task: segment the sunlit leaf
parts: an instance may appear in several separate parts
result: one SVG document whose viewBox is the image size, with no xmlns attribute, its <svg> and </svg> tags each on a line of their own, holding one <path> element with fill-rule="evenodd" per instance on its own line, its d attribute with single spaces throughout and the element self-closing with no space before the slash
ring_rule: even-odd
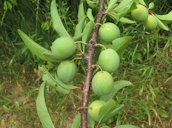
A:
<svg viewBox="0 0 172 128">
<path fill-rule="evenodd" d="M 161 20 L 166 21 L 172 21 L 172 11 L 168 12 L 170 13 L 164 15 L 160 15 L 156 14 L 156 17 Z"/>
<path fill-rule="evenodd" d="M 168 31 L 169 31 L 169 27 L 165 24 L 159 19 L 157 19 L 159 18 L 155 16 L 157 15 L 153 15 L 156 19 L 158 23 L 158 26 L 162 29 Z"/>
</svg>

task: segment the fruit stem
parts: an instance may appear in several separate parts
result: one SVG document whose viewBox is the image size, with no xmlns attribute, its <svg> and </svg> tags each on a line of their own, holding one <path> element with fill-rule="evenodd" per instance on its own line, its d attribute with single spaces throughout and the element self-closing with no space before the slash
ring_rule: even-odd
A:
<svg viewBox="0 0 172 128">
<path fill-rule="evenodd" d="M 88 50 L 86 56 L 87 68 L 87 72 L 85 80 L 83 89 L 82 106 L 80 110 L 81 114 L 81 128 L 87 128 L 88 126 L 87 116 L 88 108 L 87 110 L 88 106 L 89 95 L 89 91 L 91 84 L 91 83 L 93 72 L 93 66 L 92 68 L 93 62 L 93 58 L 95 51 L 97 39 L 97 36 L 99 28 L 102 18 L 103 14 L 104 14 L 103 11 L 104 0 L 99 0 L 99 8 L 97 17 L 95 26 L 92 33 L 91 37 L 87 45 L 88 46 Z"/>
<path fill-rule="evenodd" d="M 96 44 L 96 47 L 100 47 L 104 49 L 105 51 L 106 49 L 106 47 L 104 45 L 100 44 Z"/>
</svg>

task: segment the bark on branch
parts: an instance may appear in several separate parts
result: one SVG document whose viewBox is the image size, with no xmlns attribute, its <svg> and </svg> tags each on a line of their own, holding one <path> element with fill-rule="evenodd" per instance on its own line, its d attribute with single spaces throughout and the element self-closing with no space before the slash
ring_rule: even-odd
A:
<svg viewBox="0 0 172 128">
<path fill-rule="evenodd" d="M 103 14 L 103 10 L 104 0 L 99 0 L 99 4 L 98 15 L 96 20 L 95 27 L 93 31 L 90 39 L 88 45 L 88 51 L 86 56 L 87 66 L 87 73 L 86 78 L 84 83 L 83 92 L 83 104 L 82 108 L 80 112 L 81 112 L 81 128 L 86 128 L 88 127 L 87 124 L 88 123 L 87 118 L 87 112 L 89 96 L 89 91 L 91 84 L 92 77 L 93 73 L 93 66 L 92 68 L 93 62 L 93 57 L 95 52 L 97 37 L 98 31 L 102 18 Z"/>
</svg>

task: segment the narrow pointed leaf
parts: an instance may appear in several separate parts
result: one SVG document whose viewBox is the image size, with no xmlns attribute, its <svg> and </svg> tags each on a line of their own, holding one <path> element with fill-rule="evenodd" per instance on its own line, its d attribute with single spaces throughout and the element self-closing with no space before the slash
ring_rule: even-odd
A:
<svg viewBox="0 0 172 128">
<path fill-rule="evenodd" d="M 81 122 L 81 114 L 79 112 L 75 117 L 72 124 L 71 128 L 80 128 Z"/>
<path fill-rule="evenodd" d="M 57 91 L 62 94 L 68 94 L 70 91 L 70 89 L 63 88 L 56 80 L 48 71 L 45 67 L 39 67 L 39 68 L 43 73 L 42 72 L 42 77 L 43 81 L 47 83 L 47 84 L 52 86 L 55 87 L 56 91 Z"/>
<path fill-rule="evenodd" d="M 87 42 L 89 39 L 91 35 L 92 31 L 94 27 L 94 22 L 93 21 L 89 21 L 86 25 L 83 31 L 82 40 L 83 42 Z"/>
<path fill-rule="evenodd" d="M 158 26 L 162 29 L 168 31 L 169 31 L 169 27 L 162 22 L 161 20 L 156 17 L 156 15 L 153 15 L 156 19 L 158 23 Z"/>
<path fill-rule="evenodd" d="M 46 106 L 45 99 L 45 93 L 44 95 L 45 91 L 45 83 L 42 83 L 42 85 L 40 87 L 38 96 L 36 102 L 36 107 L 38 115 L 42 124 L 43 128 L 55 128 L 52 121 L 47 108 Z"/>
<path fill-rule="evenodd" d="M 63 24 L 59 15 L 56 4 L 56 0 L 52 0 L 50 9 L 51 17 L 52 22 L 54 30 L 61 36 L 65 36 L 70 37 L 69 33 L 68 33 Z"/>
<path fill-rule="evenodd" d="M 27 35 L 22 31 L 20 29 L 16 30 L 18 31 L 18 33 L 26 46 L 32 53 L 33 54 L 41 59 L 45 61 L 56 62 L 58 61 L 54 56 L 51 51 L 48 50 L 43 47 L 37 43 L 33 40 Z"/>
<path fill-rule="evenodd" d="M 119 20 L 121 23 L 132 24 L 136 23 L 137 22 L 125 17 L 121 17 Z"/>
<path fill-rule="evenodd" d="M 66 89 L 70 89 L 68 90 L 79 88 L 70 84 L 66 84 L 61 81 L 57 76 L 56 74 L 55 76 L 55 80 L 57 83 L 58 84 L 62 87 Z"/>
<path fill-rule="evenodd" d="M 78 37 L 81 38 L 82 36 L 82 34 L 85 22 L 86 18 L 87 17 L 82 17 L 82 18 L 78 23 L 75 28 L 75 31 L 73 39 L 74 38 Z M 77 38 L 77 40 L 78 40 L 78 39 Z"/>
<path fill-rule="evenodd" d="M 92 13 L 92 9 L 90 8 L 88 8 L 87 12 L 87 16 L 89 20 L 94 22 L 94 17 Z"/>
<path fill-rule="evenodd" d="M 114 11 L 118 13 L 122 16 L 124 16 L 127 12 L 128 14 L 128 10 L 129 11 L 131 7 L 134 2 L 134 0 L 124 0 L 121 2 L 120 3 L 114 10 Z"/>
<path fill-rule="evenodd" d="M 86 16 L 84 8 L 84 3 L 85 2 L 81 1 L 78 8 L 78 22 L 80 22 L 83 17 L 87 17 Z"/>
<path fill-rule="evenodd" d="M 161 20 L 166 21 L 172 21 L 172 11 L 168 12 L 170 13 L 164 15 L 160 15 L 156 14 L 156 17 Z"/>
<path fill-rule="evenodd" d="M 125 47 L 127 47 L 130 42 L 131 42 L 132 38 L 131 36 L 123 36 L 125 37 L 121 37 L 116 39 L 112 41 L 112 45 L 111 48 L 112 48 L 118 52 L 122 51 Z"/>
<path fill-rule="evenodd" d="M 107 121 L 107 120 L 112 118 L 121 111 L 122 107 L 123 109 L 124 107 L 123 103 L 122 105 L 115 106 L 117 107 L 110 113 L 106 115 L 106 118 L 105 116 L 103 120 Z"/>
<path fill-rule="evenodd" d="M 106 104 L 102 106 L 100 110 L 99 115 L 100 118 L 99 123 L 102 121 L 106 121 L 108 118 L 105 117 L 109 115 L 108 114 L 112 112 L 116 107 L 117 105 L 115 101 L 113 100 L 108 100 L 110 101 L 106 102 Z"/>
<path fill-rule="evenodd" d="M 106 12 L 107 12 L 112 9 L 117 5 L 116 2 L 117 4 L 117 0 L 110 0 L 108 4 L 108 6 Z"/>
<path fill-rule="evenodd" d="M 119 91 L 125 87 L 133 85 L 131 82 L 124 80 L 121 80 L 114 82 L 113 88 L 110 94 L 102 96 L 101 99 L 106 100 L 112 99 L 118 91 Z"/>
</svg>

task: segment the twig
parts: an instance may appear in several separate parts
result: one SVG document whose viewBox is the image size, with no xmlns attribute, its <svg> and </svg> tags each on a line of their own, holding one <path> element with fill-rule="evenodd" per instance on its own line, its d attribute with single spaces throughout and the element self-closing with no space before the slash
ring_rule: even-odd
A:
<svg viewBox="0 0 172 128">
<path fill-rule="evenodd" d="M 99 27 L 102 19 L 103 13 L 103 8 L 104 0 L 99 0 L 99 6 L 98 15 L 96 21 L 95 27 L 92 33 L 92 35 L 89 41 L 88 46 L 88 51 L 86 56 L 87 66 L 87 73 L 86 78 L 84 83 L 83 92 L 83 105 L 80 110 L 81 114 L 81 128 L 85 128 L 89 127 L 87 125 L 87 112 L 88 104 L 89 94 L 89 90 L 91 83 L 93 72 L 93 56 L 95 52 L 97 37 Z"/>
</svg>

